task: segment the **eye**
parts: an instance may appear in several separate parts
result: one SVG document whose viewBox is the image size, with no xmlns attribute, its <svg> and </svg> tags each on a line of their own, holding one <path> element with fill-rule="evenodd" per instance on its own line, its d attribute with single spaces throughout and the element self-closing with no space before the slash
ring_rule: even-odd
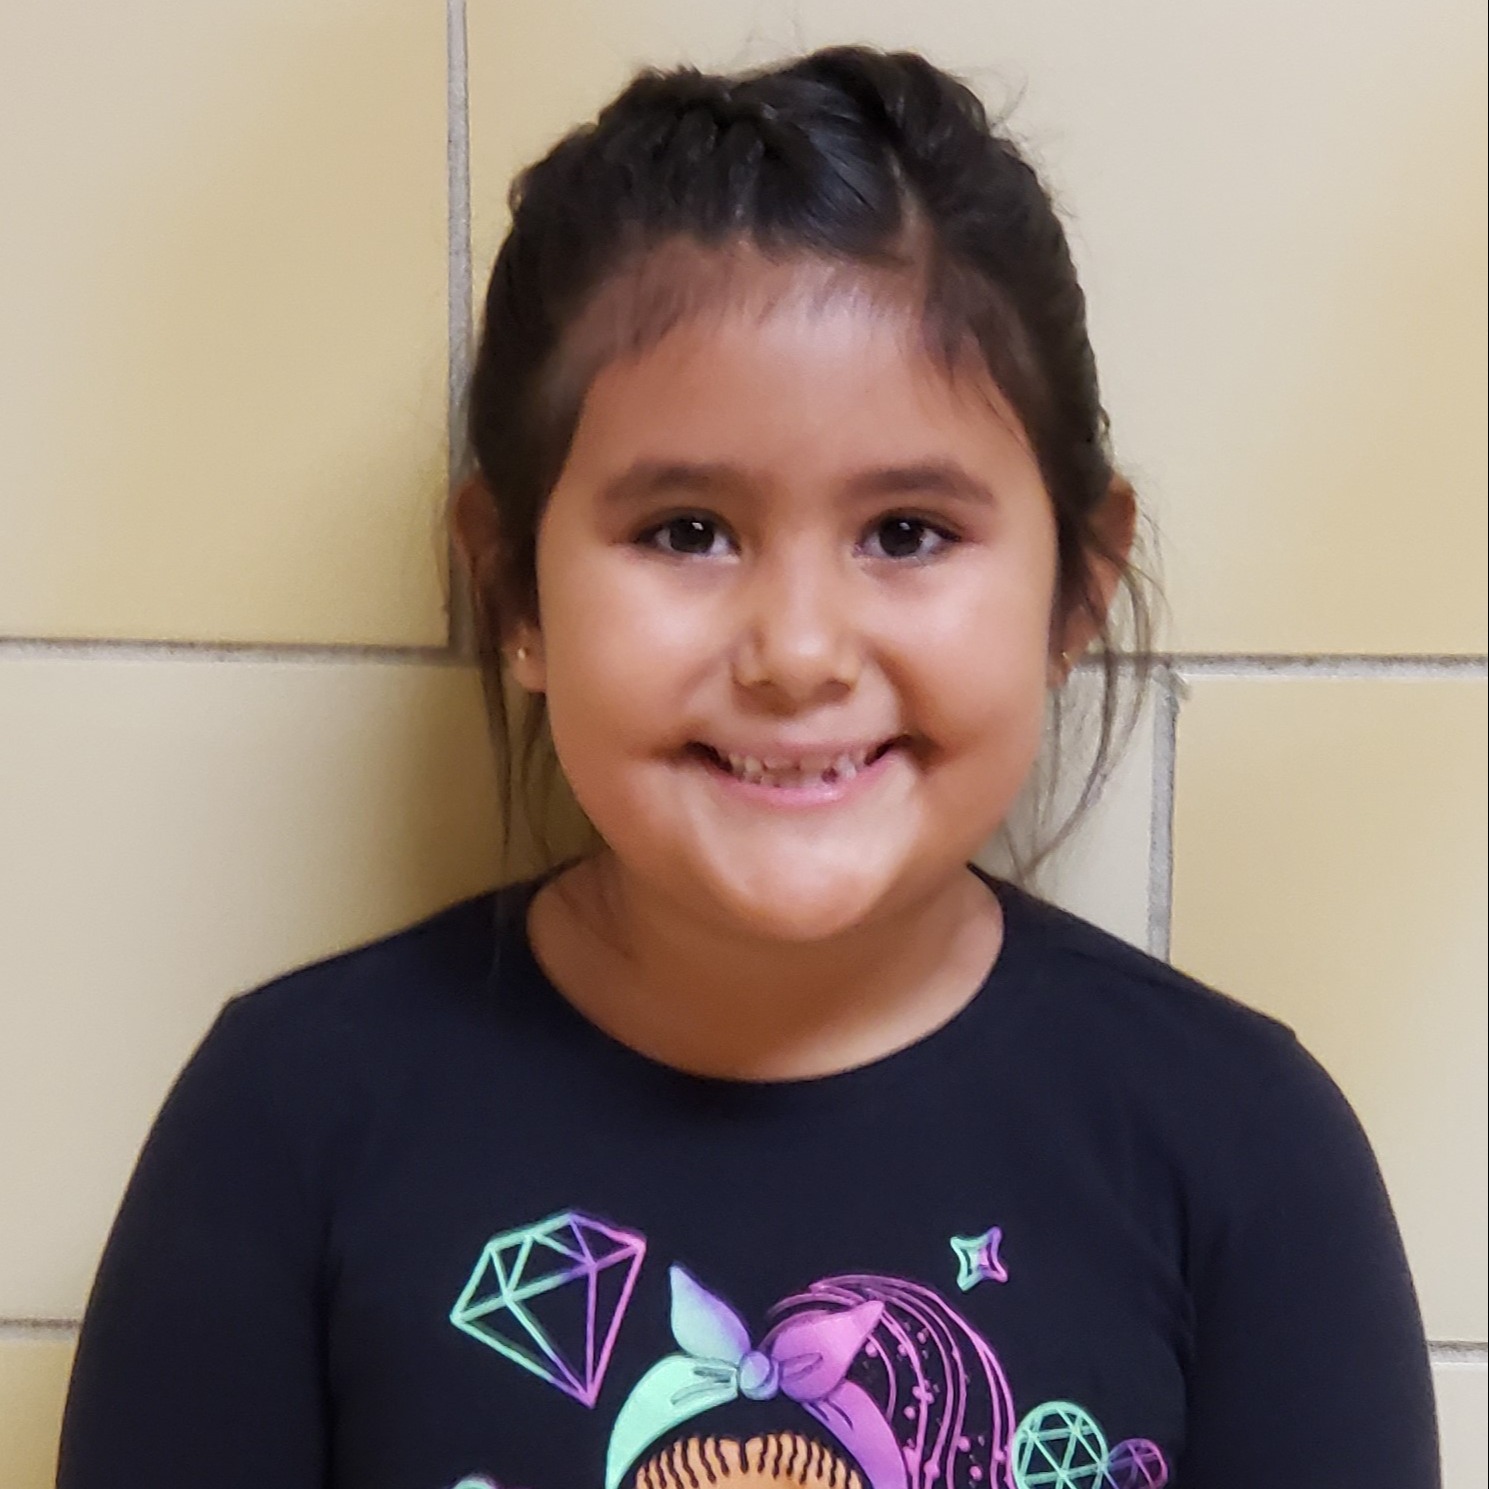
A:
<svg viewBox="0 0 1489 1489">
<path fill-rule="evenodd" d="M 904 562 L 924 561 L 935 557 L 960 541 L 955 535 L 923 519 L 905 514 L 895 514 L 880 519 L 867 533 L 863 544 L 872 557 Z"/>
<path fill-rule="evenodd" d="M 731 551 L 730 542 L 722 525 L 715 519 L 699 514 L 687 514 L 670 518 L 646 529 L 635 540 L 639 545 L 677 556 L 694 557 L 723 557 Z"/>
</svg>

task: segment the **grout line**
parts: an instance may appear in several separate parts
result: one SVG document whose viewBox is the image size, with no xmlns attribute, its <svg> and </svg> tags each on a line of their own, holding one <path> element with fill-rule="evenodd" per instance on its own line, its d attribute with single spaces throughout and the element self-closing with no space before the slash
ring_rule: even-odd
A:
<svg viewBox="0 0 1489 1489">
<path fill-rule="evenodd" d="M 448 343 L 448 493 L 452 500 L 469 469 L 469 452 L 463 415 L 473 356 L 473 332 L 470 137 L 466 0 L 446 0 L 447 46 Z M 464 660 L 473 657 L 475 642 L 470 625 L 465 582 L 452 545 L 448 558 L 449 645 Z"/>
<path fill-rule="evenodd" d="M 1184 676 L 1232 678 L 1276 677 L 1317 677 L 1342 680 L 1391 678 L 1414 679 L 1485 679 L 1489 674 L 1489 660 L 1483 656 L 1413 655 L 1257 655 L 1193 654 L 1175 653 L 1162 660 Z"/>
<path fill-rule="evenodd" d="M 233 661 L 283 663 L 355 662 L 460 664 L 465 660 L 453 654 L 448 646 L 395 646 L 280 643 L 111 640 L 103 639 L 0 638 L 0 660 L 44 657 L 75 661 Z"/>
<path fill-rule="evenodd" d="M 72 1340 L 77 1334 L 81 1320 L 62 1318 L 18 1318 L 14 1319 L 0 1319 L 0 1342 L 34 1342 L 40 1340 Z"/>
<path fill-rule="evenodd" d="M 64 1318 L 15 1318 L 0 1320 L 0 1342 L 34 1342 L 40 1340 L 72 1341 L 78 1335 L 80 1319 Z M 1429 1343 L 1429 1357 L 1433 1365 L 1451 1364 L 1477 1366 L 1489 1365 L 1489 1346 L 1481 1342 L 1459 1341 L 1436 1341 Z"/>
<path fill-rule="evenodd" d="M 464 662 L 471 659 L 457 641 L 441 646 L 403 646 L 353 643 L 150 640 L 132 638 L 0 636 L 0 657 L 58 656 L 72 660 L 206 658 L 211 660 Z M 1234 655 L 1169 653 L 1155 655 L 1150 661 L 1157 675 L 1172 674 L 1179 689 L 1189 678 L 1319 678 L 1336 679 L 1489 680 L 1489 660 L 1482 656 L 1376 656 Z M 1096 672 L 1100 663 L 1087 660 L 1078 665 L 1081 672 Z M 1119 655 L 1118 662 L 1125 668 L 1135 666 L 1137 658 Z"/>
<path fill-rule="evenodd" d="M 1148 951 L 1157 958 L 1169 960 L 1171 941 L 1173 877 L 1173 834 L 1177 721 L 1182 683 L 1171 670 L 1165 669 L 1158 674 L 1153 719 L 1154 739 L 1150 817 Z"/>
</svg>

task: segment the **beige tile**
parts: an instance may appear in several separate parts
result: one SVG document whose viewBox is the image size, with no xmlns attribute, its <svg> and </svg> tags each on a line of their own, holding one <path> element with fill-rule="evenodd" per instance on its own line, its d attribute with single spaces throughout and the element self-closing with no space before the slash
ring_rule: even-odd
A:
<svg viewBox="0 0 1489 1489">
<path fill-rule="evenodd" d="M 34 635 L 431 643 L 443 639 L 439 515 L 444 479 L 447 290 L 444 8 L 386 0 L 215 0 L 211 5 L 88 0 L 78 5 L 5 6 L 0 19 L 0 193 L 6 205 L 0 269 L 0 633 Z"/>
<path fill-rule="evenodd" d="M 761 0 L 736 6 L 681 0 L 553 0 L 540 7 L 472 6 L 469 16 L 476 273 L 483 274 L 505 225 L 504 192 L 511 171 L 600 104 L 639 62 L 734 66 L 833 40 L 917 47 L 966 74 L 1000 106 L 1020 97 L 1013 125 L 1044 163 L 1072 219 L 1119 453 L 1161 523 L 1177 646 L 1200 651 L 1482 652 L 1486 647 L 1484 10 L 1453 0 L 1368 0 L 1341 13 L 1323 0 L 1195 5 L 1184 0 L 1073 10 L 1032 0 L 969 7 L 960 0 Z"/>
<path fill-rule="evenodd" d="M 1489 1371 L 1483 1363 L 1446 1363 L 1435 1366 L 1434 1373 L 1443 1458 L 1443 1489 L 1485 1489 L 1489 1484 L 1489 1451 L 1486 1447 L 1489 1428 Z"/>
<path fill-rule="evenodd" d="M 175 1072 L 225 997 L 288 967 L 398 927 L 493 882 L 496 824 L 483 722 L 473 675 L 454 667 L 345 662 L 30 660 L 0 661 L 0 841 L 0 946 L 4 947 L 5 994 L 0 1004 L 0 1191 L 6 1213 L 28 1217 L 24 1227 L 0 1226 L 0 1317 L 75 1317 L 138 1144 Z"/>
<path fill-rule="evenodd" d="M 1063 731 L 1064 749 L 1058 761 L 1047 751 L 1029 791 L 1013 812 L 1007 830 L 987 846 L 977 860 L 1137 946 L 1147 948 L 1149 932 L 1150 857 L 1155 720 L 1152 707 L 1145 707 L 1102 792 L 1068 837 L 1030 873 L 1019 867 L 1030 851 L 1046 844 L 1076 806 L 1093 756 L 1100 691 L 1093 679 L 1077 674 Z M 1053 776 L 1053 795 L 1041 812 L 1036 803 Z"/>
<path fill-rule="evenodd" d="M 54 1482 L 58 1434 L 72 1352 L 71 1342 L 0 1339 L 0 1485 L 5 1489 L 50 1489 Z"/>
<path fill-rule="evenodd" d="M 1401 1219 L 1431 1337 L 1452 1340 L 1485 1339 L 1485 1118 L 1486 688 L 1483 682 L 1271 680 L 1197 682 L 1180 713 L 1177 761 L 1173 951 L 1176 963 L 1287 1021 L 1339 1080 L 1371 1134 Z"/>
</svg>

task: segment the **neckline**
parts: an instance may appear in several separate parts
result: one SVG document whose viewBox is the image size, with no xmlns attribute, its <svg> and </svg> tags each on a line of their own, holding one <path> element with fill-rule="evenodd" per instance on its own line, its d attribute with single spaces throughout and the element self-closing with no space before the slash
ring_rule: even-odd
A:
<svg viewBox="0 0 1489 1489">
<path fill-rule="evenodd" d="M 528 927 L 529 910 L 539 889 L 570 865 L 565 863 L 501 892 L 509 901 L 501 920 L 499 959 L 505 975 L 515 974 L 538 999 L 546 1020 L 581 1052 L 584 1059 L 613 1079 L 643 1093 L 731 1115 L 760 1116 L 818 1110 L 884 1093 L 947 1068 L 998 1003 L 997 991 L 1012 981 L 1027 953 L 1026 898 L 1017 887 L 970 862 L 967 867 L 998 900 L 1003 916 L 1003 938 L 998 952 L 971 997 L 951 1017 L 913 1041 L 859 1065 L 815 1076 L 768 1081 L 704 1075 L 674 1066 L 639 1051 L 592 1022 L 554 984 L 535 955 Z"/>
</svg>

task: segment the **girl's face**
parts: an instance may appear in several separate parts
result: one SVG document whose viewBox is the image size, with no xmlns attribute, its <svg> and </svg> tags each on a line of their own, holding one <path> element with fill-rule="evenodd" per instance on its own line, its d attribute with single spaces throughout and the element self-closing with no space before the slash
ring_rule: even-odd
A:
<svg viewBox="0 0 1489 1489">
<path fill-rule="evenodd" d="M 1057 533 L 1049 499 L 1023 432 L 990 382 L 948 378 L 921 349 L 908 316 L 847 291 L 694 316 L 640 355 L 608 363 L 589 387 L 566 463 L 538 531 L 539 628 L 514 666 L 519 682 L 546 693 L 556 749 L 573 791 L 631 881 L 731 931 L 779 941 L 817 942 L 944 891 L 1006 815 L 1039 750 L 1050 667 Z"/>
</svg>

